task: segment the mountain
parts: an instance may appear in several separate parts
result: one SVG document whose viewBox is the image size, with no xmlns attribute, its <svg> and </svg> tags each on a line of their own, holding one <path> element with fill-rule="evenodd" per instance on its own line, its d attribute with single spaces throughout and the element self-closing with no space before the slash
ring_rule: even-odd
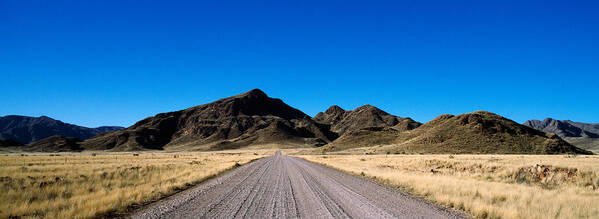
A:
<svg viewBox="0 0 599 219">
<path fill-rule="evenodd" d="M 248 92 L 209 103 L 174 112 L 162 113 L 142 120 L 130 127 L 119 131 L 105 133 L 82 142 L 83 147 L 87 149 L 120 151 L 125 150 L 161 149 L 169 148 L 176 149 L 207 150 L 232 149 L 254 145 L 276 144 L 281 145 L 294 145 L 298 147 L 307 147 L 324 145 L 335 138 L 334 133 L 330 132 L 328 125 L 315 122 L 309 116 L 277 99 L 271 98 L 259 89 L 255 89 Z"/>
<path fill-rule="evenodd" d="M 313 120 L 330 126 L 330 130 L 340 136 L 327 146 L 338 145 L 338 147 L 367 146 L 392 143 L 398 133 L 419 127 L 421 123 L 415 121 L 410 118 L 404 118 L 392 115 L 371 105 L 365 105 L 350 111 L 347 111 L 336 105 L 329 107 L 325 112 L 318 113 Z"/>
<path fill-rule="evenodd" d="M 87 139 L 103 132 L 123 129 L 122 127 L 114 126 L 104 126 L 96 128 L 88 128 L 67 123 L 44 116 L 38 117 L 33 117 L 13 115 L 6 116 L 0 117 L 0 139 L 9 139 L 26 144 L 33 142 L 55 135 L 59 135 L 69 137 L 73 137 L 81 139 Z"/>
<path fill-rule="evenodd" d="M 367 128 L 377 127 L 384 128 L 393 128 L 399 131 L 411 130 L 421 125 L 421 123 L 415 121 L 410 118 L 403 118 L 389 114 L 386 112 L 370 105 L 366 105 L 356 108 L 355 110 L 347 111 L 336 105 L 332 106 L 324 112 L 318 113 L 313 119 L 318 122 L 330 124 L 332 131 L 341 135 L 349 132 L 356 131 Z"/>
<path fill-rule="evenodd" d="M 458 115 L 442 115 L 424 124 L 405 118 L 392 115 L 371 105 L 366 105 L 347 111 L 338 106 L 333 106 L 311 118 L 304 113 L 286 104 L 279 99 L 269 97 L 258 88 L 248 92 L 178 111 L 162 113 L 146 118 L 125 129 L 101 133 L 81 142 L 77 138 L 58 136 L 51 136 L 22 147 L 25 151 L 52 151 L 108 150 L 115 151 L 148 150 L 214 150 L 267 147 L 272 148 L 320 147 L 319 151 L 344 151 L 349 153 L 361 150 L 376 153 L 459 153 L 548 154 L 569 153 L 590 154 L 591 152 L 574 146 L 560 138 L 560 134 L 566 136 L 584 136 L 585 139 L 593 139 L 595 124 L 547 121 L 547 125 L 537 120 L 526 123 L 539 128 L 549 128 L 559 134 L 547 133 L 518 123 L 490 112 L 480 111 Z M 4 136 L 11 136 L 15 139 L 26 137 L 37 140 L 41 136 L 51 133 L 61 132 L 68 136 L 86 133 L 87 128 L 64 123 L 45 117 L 6 116 L 0 118 L 0 127 Z M 98 127 L 95 132 L 117 129 L 120 127 Z M 567 139 L 583 137 L 564 137 Z"/>
<path fill-rule="evenodd" d="M 69 138 L 57 135 L 51 136 L 24 146 L 23 151 L 46 152 L 77 152 L 83 150 L 79 144 L 81 140 L 77 138 Z"/>
<path fill-rule="evenodd" d="M 579 147 L 582 148 L 595 151 L 599 150 L 599 124 L 595 123 L 589 123 L 575 122 L 568 120 L 556 120 L 551 118 L 547 118 L 543 121 L 537 120 L 529 120 L 523 123 L 523 125 L 540 130 L 557 134 L 559 136 L 570 143 Z"/>
<path fill-rule="evenodd" d="M 555 133 L 556 134 L 563 138 L 566 137 L 578 137 L 599 138 L 599 125 L 595 124 L 582 123 L 578 123 L 567 120 L 556 120 L 551 118 L 547 118 L 543 121 L 535 120 L 529 120 L 523 123 L 523 125 L 540 130 L 547 132 Z"/>
<path fill-rule="evenodd" d="M 492 153 L 509 154 L 513 153 L 524 154 L 546 154 L 571 153 L 590 154 L 590 152 L 576 147 L 568 143 L 555 134 L 543 132 L 517 123 L 513 121 L 492 113 L 483 111 L 477 111 L 456 116 L 450 115 L 442 115 L 424 124 L 413 130 L 388 134 L 384 137 L 394 138 L 393 144 L 374 149 L 379 152 L 400 153 Z M 333 151 L 351 148 L 346 146 L 342 147 L 333 144 L 324 147 L 324 151 Z"/>
<path fill-rule="evenodd" d="M 599 135 L 599 123 L 589 123 L 575 122 L 568 120 L 564 120 L 564 121 L 582 129 L 588 132 L 590 132 Z"/>
</svg>

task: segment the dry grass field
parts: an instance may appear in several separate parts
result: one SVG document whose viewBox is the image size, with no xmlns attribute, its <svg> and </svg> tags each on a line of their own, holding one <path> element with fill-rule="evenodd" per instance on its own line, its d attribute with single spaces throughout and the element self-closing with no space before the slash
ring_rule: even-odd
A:
<svg viewBox="0 0 599 219">
<path fill-rule="evenodd" d="M 467 211 L 479 218 L 599 218 L 599 156 L 539 155 L 297 155 L 307 160 L 322 164 L 351 173 L 368 177 L 389 185 L 397 187 L 445 206 Z"/>
<path fill-rule="evenodd" d="M 30 154 L 26 156 L 10 155 L 0 156 L 0 218 L 20 217 L 27 218 L 88 218 L 116 212 L 121 212 L 130 206 L 149 202 L 174 193 L 179 190 L 190 186 L 231 168 L 274 153 L 273 151 L 264 150 L 257 153 L 253 151 L 236 151 L 212 153 L 187 152 L 183 153 L 139 153 L 59 154 Z"/>
</svg>

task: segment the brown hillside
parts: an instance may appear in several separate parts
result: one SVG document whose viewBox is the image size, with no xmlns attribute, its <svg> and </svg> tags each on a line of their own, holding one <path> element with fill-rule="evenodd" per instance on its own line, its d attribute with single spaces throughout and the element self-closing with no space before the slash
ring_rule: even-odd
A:
<svg viewBox="0 0 599 219">
<path fill-rule="evenodd" d="M 345 133 L 334 141 L 322 147 L 320 150 L 329 151 L 339 151 L 353 148 L 374 146 L 387 145 L 394 143 L 399 135 L 400 131 L 390 128 L 375 127 L 371 127 Z"/>
<path fill-rule="evenodd" d="M 346 133 L 363 129 L 375 127 L 384 128 L 392 128 L 399 131 L 411 130 L 421 125 L 421 124 L 409 118 L 404 118 L 392 115 L 371 105 L 365 105 L 350 111 L 346 111 L 335 105 L 323 112 L 318 113 L 313 119 L 318 122 L 332 125 L 331 126 L 331 131 L 339 134 L 340 136 Z"/>
<path fill-rule="evenodd" d="M 246 93 L 198 106 L 179 111 L 159 114 L 140 121 L 130 127 L 120 131 L 105 133 L 85 141 L 82 145 L 87 149 L 135 150 L 144 149 L 162 149 L 173 146 L 189 149 L 207 150 L 230 149 L 251 145 L 271 143 L 292 144 L 302 146 L 317 146 L 325 144 L 334 138 L 334 134 L 328 132 L 328 126 L 311 121 L 309 116 L 298 110 L 289 106 L 279 99 L 269 98 L 262 90 L 255 89 Z"/>
<path fill-rule="evenodd" d="M 350 111 L 346 111 L 336 105 L 331 107 L 324 112 L 318 113 L 313 119 L 318 122 L 330 125 L 331 131 L 337 133 L 340 137 L 324 147 L 329 148 L 335 148 L 338 150 L 354 147 L 387 144 L 393 143 L 399 133 L 419 127 L 421 123 L 415 121 L 410 118 L 404 118 L 392 115 L 371 105 L 365 105 L 354 110 Z"/>
<path fill-rule="evenodd" d="M 386 146 L 372 147 L 369 151 L 377 153 L 488 153 L 515 154 L 547 154 L 572 153 L 589 154 L 590 152 L 571 145 L 554 134 L 544 132 L 521 125 L 513 121 L 492 113 L 483 111 L 479 111 L 456 116 L 444 114 L 412 130 L 402 132 L 385 129 L 376 132 L 365 130 L 340 137 L 332 143 L 321 149 L 325 151 L 338 151 L 361 147 L 387 144 Z"/>
<path fill-rule="evenodd" d="M 462 114 L 457 116 L 447 115 L 442 115 L 412 131 L 400 133 L 396 140 L 397 144 L 387 148 L 387 151 L 394 153 L 411 153 L 415 152 L 430 153 L 497 153 L 540 154 L 577 153 L 586 154 L 591 153 L 571 145 L 554 134 L 550 133 L 546 133 L 517 123 L 513 121 L 492 113 L 483 111 L 478 111 L 472 113 Z"/>
</svg>

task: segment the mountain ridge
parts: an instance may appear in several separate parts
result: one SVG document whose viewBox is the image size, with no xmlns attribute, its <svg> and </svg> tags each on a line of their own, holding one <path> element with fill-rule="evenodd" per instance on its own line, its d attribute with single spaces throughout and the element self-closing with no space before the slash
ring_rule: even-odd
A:
<svg viewBox="0 0 599 219">
<path fill-rule="evenodd" d="M 565 141 L 555 134 L 548 133 L 525 126 L 493 113 L 482 111 L 455 115 L 444 114 L 412 130 L 403 132 L 388 132 L 383 135 L 379 133 L 379 137 L 386 139 L 386 145 L 374 149 L 371 153 L 505 153 L 538 154 L 575 153 L 590 154 L 590 152 L 576 147 Z M 354 143 L 354 139 L 339 139 L 323 148 L 324 151 L 331 151 L 350 150 L 365 146 Z"/>
<path fill-rule="evenodd" d="M 276 98 L 272 98 L 258 88 L 244 93 L 176 111 L 161 113 L 145 118 L 122 130 L 104 132 L 83 141 L 76 139 L 59 136 L 53 136 L 40 140 L 39 144 L 30 144 L 25 147 L 31 150 L 52 151 L 106 150 L 113 151 L 157 150 L 181 150 L 206 151 L 230 149 L 269 145 L 278 148 L 321 148 L 322 152 L 331 151 L 351 150 L 362 148 L 378 153 L 507 153 L 540 154 L 573 153 L 590 154 L 590 152 L 576 147 L 561 139 L 557 134 L 549 133 L 525 126 L 493 113 L 481 111 L 456 115 L 443 114 L 424 124 L 405 117 L 392 115 L 378 108 L 368 104 L 349 111 L 334 105 L 312 117 Z M 63 123 L 42 116 L 40 120 L 61 124 Z"/>
<path fill-rule="evenodd" d="M 94 128 L 85 127 L 63 122 L 46 116 L 34 117 L 15 115 L 0 116 L 0 139 L 13 140 L 24 144 L 28 144 L 51 136 L 58 135 L 69 137 L 73 137 L 81 139 L 87 139 L 103 132 L 118 130 L 124 128 L 117 126 L 102 126 Z"/>
<path fill-rule="evenodd" d="M 556 134 L 568 142 L 581 148 L 595 151 L 599 151 L 599 123 L 588 123 L 576 122 L 569 120 L 558 120 L 551 118 L 547 118 L 542 121 L 538 120 L 529 120 L 524 122 L 523 125 L 540 130 Z"/>
<path fill-rule="evenodd" d="M 332 135 L 325 126 L 312 121 L 308 115 L 286 104 L 280 99 L 268 97 L 264 92 L 258 89 L 254 90 L 230 97 L 220 99 L 210 103 L 200 105 L 177 111 L 162 113 L 146 118 L 123 130 L 106 134 L 89 139 L 82 143 L 85 148 L 92 149 L 126 150 L 137 149 L 164 149 L 169 146 L 182 145 L 188 145 L 192 148 L 202 150 L 232 149 L 256 144 L 283 143 L 307 146 L 314 146 L 323 145 L 331 141 Z"/>
<path fill-rule="evenodd" d="M 417 127 L 421 125 L 421 123 L 415 121 L 408 117 L 403 118 L 398 116 L 392 115 L 374 106 L 368 104 L 358 107 L 353 110 L 347 111 L 336 105 L 331 106 L 324 112 L 319 112 L 313 119 L 315 121 L 331 125 L 331 130 L 339 134 L 340 136 L 348 132 L 357 131 L 361 129 L 376 127 L 383 128 L 389 128 L 393 127 L 398 130 L 401 131 L 409 130 Z"/>
</svg>

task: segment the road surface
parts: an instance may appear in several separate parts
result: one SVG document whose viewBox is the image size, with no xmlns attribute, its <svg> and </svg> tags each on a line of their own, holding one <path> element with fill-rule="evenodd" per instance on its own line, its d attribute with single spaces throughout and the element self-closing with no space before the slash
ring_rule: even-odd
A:
<svg viewBox="0 0 599 219">
<path fill-rule="evenodd" d="M 467 216 L 437 206 L 394 189 L 388 188 L 376 183 L 298 158 L 281 155 L 278 151 L 276 155 L 258 160 L 240 167 L 203 183 L 195 187 L 149 205 L 133 214 L 131 218 L 462 218 Z"/>
</svg>

